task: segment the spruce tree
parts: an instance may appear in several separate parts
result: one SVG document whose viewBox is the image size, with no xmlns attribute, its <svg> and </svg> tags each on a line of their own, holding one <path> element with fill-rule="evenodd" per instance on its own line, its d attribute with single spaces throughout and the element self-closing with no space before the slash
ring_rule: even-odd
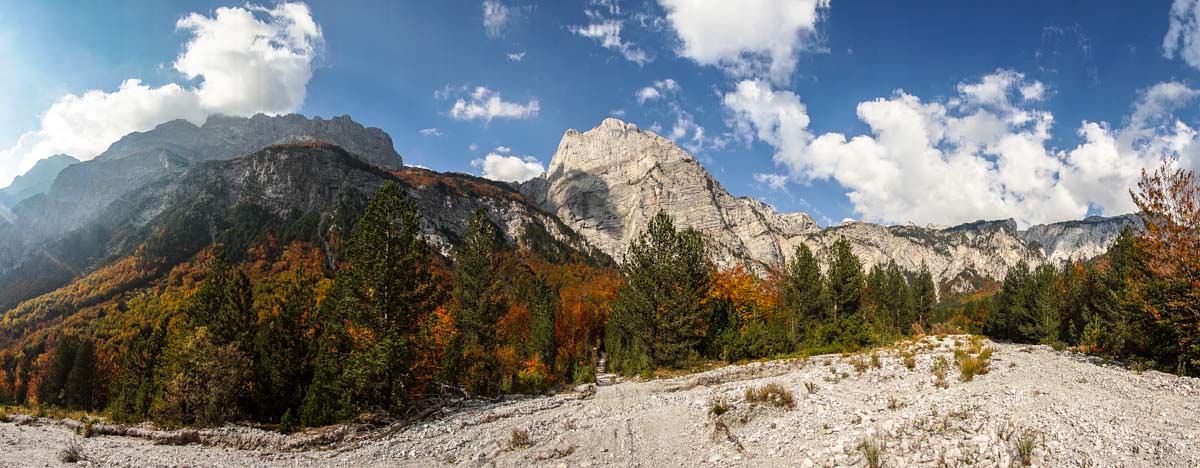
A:
<svg viewBox="0 0 1200 468">
<path fill-rule="evenodd" d="M 914 303 L 915 320 L 923 327 L 928 326 L 933 319 L 933 309 L 937 302 L 936 293 L 936 288 L 931 274 L 926 263 L 922 261 L 921 267 L 911 286 L 911 291 Z"/>
<path fill-rule="evenodd" d="M 94 343 L 89 340 L 82 340 L 77 347 L 70 372 L 65 383 L 66 405 L 72 408 L 91 411 L 99 406 L 99 394 L 100 378 L 97 357 Z"/>
<path fill-rule="evenodd" d="M 619 289 L 610 318 L 606 341 L 606 350 L 610 354 L 609 361 L 615 369 L 628 374 L 650 372 L 654 366 L 680 366 L 698 357 L 709 314 L 705 299 L 713 280 L 714 266 L 707 253 L 702 235 L 694 229 L 676 230 L 670 217 L 660 210 L 640 237 L 631 243 L 621 268 L 627 283 Z"/>
<path fill-rule="evenodd" d="M 314 377 L 301 412 L 306 425 L 329 423 L 358 411 L 371 409 L 398 410 L 407 404 L 407 393 L 413 381 L 411 372 L 419 323 L 441 303 L 443 294 L 432 271 L 432 258 L 428 246 L 420 236 L 418 215 L 415 207 L 398 184 L 390 181 L 376 192 L 355 227 L 344 255 L 345 265 L 336 272 L 331 292 L 322 307 L 320 353 L 315 364 Z"/>
<path fill-rule="evenodd" d="M 443 370 L 446 377 L 461 384 L 469 393 L 493 397 L 501 392 L 502 378 L 500 364 L 496 354 L 498 342 L 496 324 L 508 309 L 508 305 L 497 270 L 499 265 L 497 258 L 502 242 L 497 231 L 483 210 L 479 209 L 472 216 L 462 242 L 455 250 L 455 260 L 452 316 L 459 332 L 447 353 L 447 362 Z"/>
<path fill-rule="evenodd" d="M 822 293 L 825 281 L 816 258 L 807 245 L 801 243 L 796 248 L 792 260 L 786 264 L 783 277 L 781 305 L 791 319 L 791 336 L 795 344 L 799 344 L 803 339 L 807 328 L 816 322 L 825 319 L 828 309 Z"/>
<path fill-rule="evenodd" d="M 834 254 L 829 266 L 829 285 L 833 302 L 832 313 L 834 318 L 850 317 L 860 312 L 862 293 L 865 285 L 863 268 L 859 258 L 853 254 L 850 243 L 844 236 L 834 243 Z"/>
</svg>

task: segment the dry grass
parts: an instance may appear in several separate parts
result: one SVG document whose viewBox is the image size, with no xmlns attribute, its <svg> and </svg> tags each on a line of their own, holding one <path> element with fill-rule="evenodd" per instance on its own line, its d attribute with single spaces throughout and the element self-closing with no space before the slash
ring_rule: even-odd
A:
<svg viewBox="0 0 1200 468">
<path fill-rule="evenodd" d="M 882 462 L 881 458 L 882 452 L 882 448 L 878 441 L 871 439 L 863 439 L 859 444 L 858 448 L 862 453 L 867 466 L 871 468 L 876 468 L 880 467 Z"/>
<path fill-rule="evenodd" d="M 1022 466 L 1028 466 L 1032 464 L 1033 460 L 1033 453 L 1037 446 L 1037 433 L 1032 430 L 1026 430 L 1017 436 L 1015 443 L 1015 450 L 1016 454 L 1015 461 L 1019 462 Z"/>
<path fill-rule="evenodd" d="M 716 399 L 711 402 L 710 407 L 709 413 L 713 416 L 717 416 L 718 417 L 724 414 L 730 410 L 732 406 L 728 402 L 723 399 Z"/>
<path fill-rule="evenodd" d="M 943 356 L 938 356 L 934 358 L 931 370 L 935 377 L 935 386 L 941 388 L 947 388 L 948 384 L 945 379 L 946 373 L 950 365 L 948 360 Z"/>
<path fill-rule="evenodd" d="M 814 394 L 818 391 L 818 387 L 815 383 L 809 382 L 805 382 L 805 387 L 808 394 Z"/>
<path fill-rule="evenodd" d="M 745 400 L 751 403 L 764 403 L 783 408 L 791 409 L 795 407 L 794 395 L 790 391 L 778 384 L 769 384 L 759 387 L 746 389 Z"/>
<path fill-rule="evenodd" d="M 532 440 L 527 430 L 519 428 L 513 428 L 511 431 L 509 443 L 509 449 L 513 450 L 529 448 L 533 445 Z"/>
</svg>

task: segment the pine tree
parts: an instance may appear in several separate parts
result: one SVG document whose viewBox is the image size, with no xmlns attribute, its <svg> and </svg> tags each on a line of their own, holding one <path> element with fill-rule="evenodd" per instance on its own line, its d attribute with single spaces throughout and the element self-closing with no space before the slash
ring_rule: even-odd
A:
<svg viewBox="0 0 1200 468">
<path fill-rule="evenodd" d="M 407 393 L 413 381 L 414 348 L 419 325 L 442 301 L 443 294 L 432 271 L 432 258 L 428 246 L 420 236 L 418 215 L 415 207 L 398 184 L 389 181 L 376 192 L 357 223 L 345 251 L 345 264 L 335 275 L 331 292 L 322 307 L 320 350 L 314 368 L 314 377 L 301 412 L 301 418 L 306 425 L 330 423 L 359 411 L 371 409 L 396 410 L 407 404 Z"/>
<path fill-rule="evenodd" d="M 830 262 L 828 275 L 831 298 L 833 300 L 832 317 L 836 319 L 850 317 L 860 312 L 863 289 L 865 285 L 863 268 L 858 257 L 853 254 L 850 243 L 846 238 L 842 237 L 834 245 L 834 255 Z"/>
<path fill-rule="evenodd" d="M 797 246 L 792 259 L 785 267 L 782 283 L 781 305 L 791 319 L 791 336 L 794 343 L 799 344 L 804 338 L 807 329 L 815 322 L 826 319 L 828 310 L 822 292 L 825 286 L 825 280 L 821 273 L 817 259 L 807 245 L 802 243 Z"/>
<path fill-rule="evenodd" d="M 469 393 L 491 397 L 500 393 L 502 382 L 501 368 L 495 352 L 498 344 L 496 324 L 508 309 L 508 303 L 503 293 L 497 271 L 498 265 L 497 254 L 500 250 L 501 242 L 497 231 L 482 209 L 475 212 L 470 221 L 462 243 L 455 249 L 455 288 L 452 294 L 452 316 L 459 332 L 447 353 L 447 362 L 443 370 L 448 379 L 459 382 Z"/>
<path fill-rule="evenodd" d="M 933 318 L 933 309 L 937 302 L 936 292 L 936 288 L 931 274 L 926 263 L 922 261 L 921 267 L 911 286 L 911 290 L 914 303 L 914 310 L 916 322 L 920 324 L 924 327 L 930 324 Z"/>
<path fill-rule="evenodd" d="M 71 369 L 65 383 L 65 402 L 68 407 L 84 410 L 93 410 L 99 406 L 99 397 L 100 377 L 95 346 L 91 340 L 82 340 L 77 347 Z"/>
<path fill-rule="evenodd" d="M 621 268 L 626 283 L 618 291 L 606 335 L 606 349 L 610 356 L 609 361 L 615 369 L 628 374 L 650 372 L 654 366 L 678 366 L 698 358 L 710 311 L 704 302 L 713 280 L 714 267 L 707 253 L 702 235 L 694 229 L 676 230 L 670 217 L 661 210 L 650 222 L 645 232 L 631 243 Z"/>
<path fill-rule="evenodd" d="M 61 338 L 54 350 L 51 358 L 51 362 L 44 379 L 38 389 L 38 402 L 46 405 L 65 406 L 68 402 L 66 396 L 66 387 L 69 376 L 76 359 L 76 355 L 82 343 L 80 339 L 72 334 Z"/>
</svg>

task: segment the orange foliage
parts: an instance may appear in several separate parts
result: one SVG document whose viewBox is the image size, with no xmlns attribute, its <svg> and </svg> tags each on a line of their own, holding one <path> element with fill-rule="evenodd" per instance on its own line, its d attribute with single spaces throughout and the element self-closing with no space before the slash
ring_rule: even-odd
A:
<svg viewBox="0 0 1200 468">
<path fill-rule="evenodd" d="M 779 296 L 773 284 L 747 272 L 742 266 L 738 266 L 731 270 L 724 270 L 717 272 L 706 300 L 711 301 L 727 301 L 738 315 L 741 323 L 747 323 L 754 319 L 769 319 L 768 314 L 777 309 Z"/>
</svg>

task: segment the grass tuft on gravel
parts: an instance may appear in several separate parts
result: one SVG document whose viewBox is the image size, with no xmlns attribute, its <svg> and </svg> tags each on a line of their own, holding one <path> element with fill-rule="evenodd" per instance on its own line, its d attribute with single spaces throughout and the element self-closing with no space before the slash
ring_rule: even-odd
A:
<svg viewBox="0 0 1200 468">
<path fill-rule="evenodd" d="M 752 403 L 763 403 L 792 410 L 795 406 L 794 394 L 790 391 L 778 384 L 768 384 L 763 386 L 747 389 L 745 393 L 745 401 Z"/>
</svg>

